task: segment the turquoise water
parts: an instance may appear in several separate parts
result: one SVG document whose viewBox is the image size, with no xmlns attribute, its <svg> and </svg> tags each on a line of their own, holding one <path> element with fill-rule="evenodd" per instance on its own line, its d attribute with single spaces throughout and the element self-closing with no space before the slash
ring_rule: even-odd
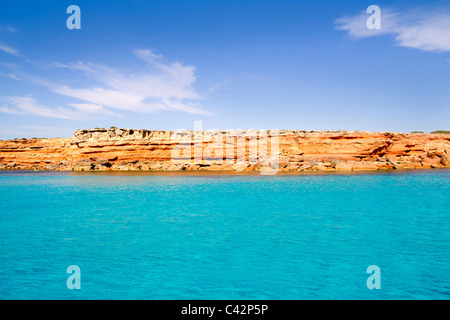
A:
<svg viewBox="0 0 450 320">
<path fill-rule="evenodd" d="M 0 299 L 450 299 L 450 170 L 402 173 L 301 175 L 274 176 L 175 176 L 0 172 Z M 69 290 L 66 285 L 68 265 L 79 265 L 81 272 L 81 290 Z M 378 265 L 381 271 L 381 290 L 369 290 L 366 285 L 369 265 Z"/>
</svg>

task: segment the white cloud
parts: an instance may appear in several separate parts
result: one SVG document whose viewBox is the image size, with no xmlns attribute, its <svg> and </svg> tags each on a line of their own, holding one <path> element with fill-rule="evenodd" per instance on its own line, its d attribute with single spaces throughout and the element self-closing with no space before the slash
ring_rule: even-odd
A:
<svg viewBox="0 0 450 320">
<path fill-rule="evenodd" d="M 191 87 L 196 80 L 195 66 L 186 66 L 178 62 L 169 63 L 160 55 L 156 55 L 150 50 L 135 50 L 135 55 L 146 64 L 137 71 L 127 72 L 111 67 L 90 62 L 86 63 L 82 61 L 69 64 L 55 63 L 53 66 L 70 70 L 83 72 L 88 79 L 98 82 L 98 86 L 85 88 L 75 88 L 64 85 L 48 85 L 53 92 L 78 99 L 92 104 L 96 104 L 115 109 L 147 113 L 159 110 L 177 110 L 197 114 L 210 114 L 205 110 L 198 108 L 198 101 L 203 98 Z"/>
<path fill-rule="evenodd" d="M 99 105 L 91 104 L 77 104 L 73 103 L 75 104 L 69 104 L 69 106 L 73 107 L 84 115 L 92 115 L 101 114 L 105 115 L 118 117 L 122 117 L 122 115 L 110 111 Z"/>
<path fill-rule="evenodd" d="M 6 25 L 1 25 L 0 27 L 0 31 L 4 31 L 12 33 L 15 33 L 17 30 L 14 28 L 10 26 Z"/>
<path fill-rule="evenodd" d="M 82 120 L 96 116 L 122 116 L 110 109 L 147 113 L 160 110 L 181 111 L 189 113 L 206 115 L 210 113 L 198 107 L 198 102 L 203 98 L 192 87 L 196 79 L 194 66 L 186 66 L 179 62 L 169 63 L 160 55 L 156 55 L 150 50 L 135 50 L 135 55 L 143 62 L 143 66 L 136 70 L 130 71 L 94 63 L 79 61 L 74 63 L 64 64 L 56 61 L 51 67 L 64 70 L 62 81 L 53 80 L 49 81 L 26 73 L 0 73 L 0 76 L 16 80 L 22 79 L 47 88 L 57 94 L 77 99 L 67 106 L 55 108 L 40 104 L 32 97 L 8 97 L 1 99 L 7 103 L 0 108 L 0 112 L 21 115 L 30 115 L 65 119 Z M 83 79 L 73 74 L 80 71 L 89 82 L 94 82 L 95 85 L 82 87 Z M 81 83 L 77 86 L 66 84 L 66 79 L 70 79 L 70 83 Z M 19 53 L 8 46 L 9 53 Z"/>
<path fill-rule="evenodd" d="M 14 48 L 1 44 L 0 45 L 0 51 L 2 51 L 8 54 L 20 57 L 21 56 L 22 56 L 19 52 L 19 51 Z"/>
<path fill-rule="evenodd" d="M 142 96 L 138 96 L 118 91 L 100 88 L 74 89 L 67 86 L 55 86 L 51 88 L 53 92 L 63 95 L 68 96 L 91 103 L 96 104 L 104 105 L 108 107 L 130 111 L 139 111 L 139 105 L 144 98 L 146 98 Z"/>
<path fill-rule="evenodd" d="M 223 73 L 219 75 L 219 76 L 223 79 L 216 83 L 212 86 L 208 88 L 208 93 L 213 94 L 214 94 L 220 91 L 225 90 L 228 88 L 233 79 L 229 74 L 225 74 Z"/>
<path fill-rule="evenodd" d="M 28 115 L 63 119 L 78 120 L 85 120 L 92 116 L 104 115 L 105 116 L 121 116 L 103 108 L 102 106 L 89 104 L 70 104 L 71 108 L 63 107 L 51 108 L 40 104 L 32 97 L 8 97 L 1 100 L 5 103 L 0 108 L 0 112 L 19 115 Z"/>
<path fill-rule="evenodd" d="M 450 51 L 450 10 L 433 11 L 421 10 L 413 10 L 398 12 L 381 7 L 381 30 L 369 30 L 366 25 L 366 20 L 371 16 L 364 11 L 357 15 L 350 17 L 343 17 L 336 20 L 336 29 L 346 31 L 354 38 L 363 38 L 388 34 L 394 35 L 396 43 L 400 46 L 418 49 L 423 51 L 440 52 L 446 52 Z"/>
<path fill-rule="evenodd" d="M 21 79 L 18 76 L 13 73 L 7 73 L 9 74 L 3 73 L 0 72 L 0 76 L 6 78 L 8 78 L 19 81 Z"/>
</svg>

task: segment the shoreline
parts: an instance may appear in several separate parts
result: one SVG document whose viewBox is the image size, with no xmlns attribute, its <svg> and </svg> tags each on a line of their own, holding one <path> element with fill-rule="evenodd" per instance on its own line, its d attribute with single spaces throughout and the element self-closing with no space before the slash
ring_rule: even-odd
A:
<svg viewBox="0 0 450 320">
<path fill-rule="evenodd" d="M 9 140 L 0 142 L 0 170 L 43 170 L 87 172 L 135 171 L 166 172 L 172 171 L 189 172 L 222 171 L 226 174 L 268 171 L 272 168 L 277 172 L 335 172 L 372 171 L 450 168 L 450 134 L 442 134 L 342 131 L 258 130 L 210 131 L 160 131 L 125 129 L 76 130 L 72 138 Z"/>
<path fill-rule="evenodd" d="M 67 171 L 41 170 L 37 171 L 24 169 L 4 169 L 0 170 L 0 176 L 3 174 L 7 175 L 8 174 L 18 175 L 22 174 L 31 175 L 47 175 L 45 174 L 56 175 L 85 176 L 172 176 L 176 177 L 183 176 L 227 176 L 231 177 L 240 176 L 254 176 L 267 177 L 286 176 L 340 176 L 363 175 L 377 175 L 390 174 L 395 175 L 421 173 L 425 174 L 441 172 L 450 172 L 450 168 L 445 167 L 433 169 L 428 168 L 418 169 L 393 169 L 350 171 L 280 171 L 272 175 L 261 175 L 259 171 L 246 171 L 242 172 L 219 170 L 220 171 L 206 170 L 179 171 L 123 171 L 119 170 L 115 171 Z"/>
</svg>

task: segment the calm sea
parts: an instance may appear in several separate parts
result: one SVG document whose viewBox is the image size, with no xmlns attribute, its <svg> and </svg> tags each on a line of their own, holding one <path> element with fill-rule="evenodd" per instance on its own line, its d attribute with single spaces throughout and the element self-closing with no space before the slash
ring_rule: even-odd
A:
<svg viewBox="0 0 450 320">
<path fill-rule="evenodd" d="M 450 170 L 444 170 L 367 174 L 340 174 L 257 176 L 179 176 L 108 174 L 37 173 L 0 172 L 0 299 L 450 299 Z M 379 266 L 381 289 L 369 290 L 367 286 L 367 268 L 372 265 Z M 69 265 L 79 265 L 81 289 L 68 290 L 67 283 Z"/>
</svg>

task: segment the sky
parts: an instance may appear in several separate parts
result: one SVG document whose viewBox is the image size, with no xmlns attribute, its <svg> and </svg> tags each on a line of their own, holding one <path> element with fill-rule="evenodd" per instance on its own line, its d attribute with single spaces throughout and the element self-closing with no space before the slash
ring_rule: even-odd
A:
<svg viewBox="0 0 450 320">
<path fill-rule="evenodd" d="M 70 137 L 76 129 L 112 127 L 157 130 L 194 129 L 194 121 L 202 121 L 202 129 L 266 129 L 383 131 L 400 132 L 450 130 L 450 1 L 365 1 L 361 0 L 323 1 L 246 0 L 208 1 L 141 0 L 127 1 L 25 1 L 0 1 L 0 139 L 40 137 Z M 366 22 L 374 12 L 366 13 L 370 4 L 380 7 L 380 29 L 368 29 Z M 73 13 L 66 10 L 71 4 L 80 7 L 80 29 L 68 29 L 67 22 Z"/>
</svg>

